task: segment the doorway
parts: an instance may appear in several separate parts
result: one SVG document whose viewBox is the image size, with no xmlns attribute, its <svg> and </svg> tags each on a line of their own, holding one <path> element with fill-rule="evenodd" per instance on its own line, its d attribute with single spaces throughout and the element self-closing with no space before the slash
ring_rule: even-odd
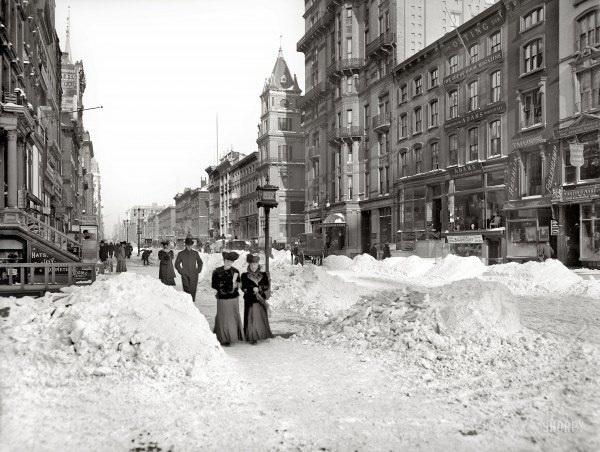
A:
<svg viewBox="0 0 600 452">
<path fill-rule="evenodd" d="M 576 204 L 577 205 L 571 205 L 565 206 L 565 225 L 564 229 L 565 233 L 566 255 L 565 264 L 570 267 L 575 267 L 580 266 L 580 206 Z"/>
<path fill-rule="evenodd" d="M 361 211 L 361 235 L 362 253 L 368 253 L 370 249 L 371 245 L 371 211 Z"/>
</svg>

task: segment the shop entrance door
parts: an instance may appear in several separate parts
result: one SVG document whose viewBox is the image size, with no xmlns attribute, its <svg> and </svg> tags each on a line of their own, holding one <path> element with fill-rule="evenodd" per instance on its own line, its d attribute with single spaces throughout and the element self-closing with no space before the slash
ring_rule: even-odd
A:
<svg viewBox="0 0 600 452">
<path fill-rule="evenodd" d="M 370 249 L 371 245 L 371 211 L 361 211 L 361 235 L 362 253 L 368 253 Z"/>
<path fill-rule="evenodd" d="M 566 260 L 565 264 L 572 267 L 576 267 L 580 265 L 579 257 L 580 255 L 580 205 L 569 205 L 565 207 L 565 231 L 566 253 Z"/>
<path fill-rule="evenodd" d="M 440 233 L 442 228 L 442 199 L 433 199 L 432 204 L 432 227 L 435 232 L 435 237 L 439 238 L 441 237 Z"/>
</svg>

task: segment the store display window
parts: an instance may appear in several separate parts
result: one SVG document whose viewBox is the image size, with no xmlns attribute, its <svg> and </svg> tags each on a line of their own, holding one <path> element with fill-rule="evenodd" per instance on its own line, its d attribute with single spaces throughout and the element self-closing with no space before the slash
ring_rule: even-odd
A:
<svg viewBox="0 0 600 452">
<path fill-rule="evenodd" d="M 582 220 L 581 237 L 581 260 L 587 260 L 600 261 L 600 200 L 596 200 L 594 203 L 582 204 L 581 209 Z"/>
</svg>

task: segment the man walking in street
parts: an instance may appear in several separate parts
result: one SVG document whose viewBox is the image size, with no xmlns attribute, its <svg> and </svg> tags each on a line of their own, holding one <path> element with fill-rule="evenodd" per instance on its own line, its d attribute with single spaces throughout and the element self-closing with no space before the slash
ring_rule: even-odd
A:
<svg viewBox="0 0 600 452">
<path fill-rule="evenodd" d="M 194 302 L 198 283 L 198 275 L 202 272 L 203 262 L 198 252 L 192 249 L 194 242 L 192 238 L 189 237 L 185 239 L 185 249 L 179 252 L 177 255 L 175 263 L 175 268 L 180 275 L 181 275 L 183 288 L 184 292 L 189 293 L 192 297 Z"/>
</svg>

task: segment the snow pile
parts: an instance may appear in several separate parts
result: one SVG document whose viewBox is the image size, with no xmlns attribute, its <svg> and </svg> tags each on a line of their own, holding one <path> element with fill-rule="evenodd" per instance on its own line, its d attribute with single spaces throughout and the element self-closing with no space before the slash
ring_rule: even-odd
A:
<svg viewBox="0 0 600 452">
<path fill-rule="evenodd" d="M 324 320 L 334 313 L 347 308 L 356 302 L 362 294 L 368 293 L 369 289 L 347 282 L 336 276 L 328 273 L 324 268 L 309 264 L 304 266 L 293 266 L 280 262 L 275 262 L 271 268 L 272 290 L 272 297 L 269 302 L 273 309 L 285 310 L 317 320 Z"/>
<path fill-rule="evenodd" d="M 535 295 L 558 294 L 570 293 L 577 288 L 575 287 L 583 282 L 582 278 L 567 268 L 559 260 L 547 260 L 543 262 L 530 261 L 522 264 L 516 263 L 512 263 L 490 266 L 482 276 L 482 279 L 500 281 L 508 287 L 514 295 L 526 295 L 530 296 Z"/>
<path fill-rule="evenodd" d="M 407 360 L 433 371 L 444 373 L 460 371 L 460 365 L 470 360 L 485 361 L 498 352 L 502 344 L 519 336 L 522 330 L 517 309 L 510 301 L 512 294 L 503 286 L 494 282 L 484 282 L 474 278 L 437 288 L 416 291 L 411 289 L 381 292 L 374 296 L 362 297 L 354 306 L 338 314 L 322 325 L 307 327 L 300 333 L 300 337 L 330 344 L 338 344 L 362 351 L 392 352 L 398 362 Z"/>
<path fill-rule="evenodd" d="M 184 375 L 200 378 L 208 364 L 223 362 L 225 356 L 206 320 L 193 305 L 189 296 L 163 284 L 154 278 L 125 273 L 85 287 L 71 288 L 68 293 L 48 294 L 42 298 L 3 299 L 2 306 L 10 306 L 9 314 L 2 324 L 2 361 L 6 363 L 19 356 L 26 356 L 28 362 L 22 370 L 32 378 L 62 379 L 69 376 L 142 374 L 151 376 Z"/>
<path fill-rule="evenodd" d="M 323 261 L 323 267 L 329 270 L 346 270 L 350 269 L 353 264 L 353 260 L 346 256 L 338 255 L 331 255 L 326 257 Z"/>
<path fill-rule="evenodd" d="M 357 273 L 361 273 L 372 274 L 378 271 L 380 267 L 380 262 L 370 255 L 368 254 L 362 254 L 354 257 L 353 261 L 350 267 L 351 270 Z"/>
<path fill-rule="evenodd" d="M 487 268 L 480 259 L 474 256 L 466 257 L 462 257 L 451 254 L 449 254 L 433 266 L 424 276 L 425 279 L 424 284 L 429 285 L 437 285 L 455 281 L 479 277 L 485 272 Z"/>
<path fill-rule="evenodd" d="M 430 271 L 436 263 L 434 259 L 421 258 L 415 255 L 412 255 L 408 257 L 394 257 L 388 258 L 382 261 L 382 266 L 387 269 L 387 273 L 391 273 L 393 275 L 408 278 L 415 278 L 423 275 Z"/>
</svg>

